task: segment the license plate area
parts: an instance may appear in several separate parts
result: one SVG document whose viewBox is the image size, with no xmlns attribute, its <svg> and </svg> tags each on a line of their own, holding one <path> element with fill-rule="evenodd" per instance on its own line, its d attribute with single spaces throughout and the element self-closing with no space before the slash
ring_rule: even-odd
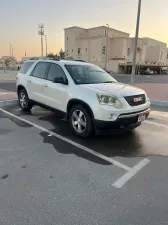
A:
<svg viewBox="0 0 168 225">
<path fill-rule="evenodd" d="M 138 122 L 142 122 L 146 120 L 146 114 L 142 113 L 144 114 L 139 114 L 138 117 Z"/>
</svg>

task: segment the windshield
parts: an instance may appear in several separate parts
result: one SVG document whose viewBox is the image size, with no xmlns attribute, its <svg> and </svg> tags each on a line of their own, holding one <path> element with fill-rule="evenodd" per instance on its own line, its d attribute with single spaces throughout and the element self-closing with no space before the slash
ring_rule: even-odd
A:
<svg viewBox="0 0 168 225">
<path fill-rule="evenodd" d="M 65 66 L 67 70 L 71 76 L 75 83 L 76 84 L 80 85 L 81 84 L 88 84 L 105 83 L 117 83 L 117 82 L 113 77 L 103 70 L 97 66 L 93 65 L 89 65 L 85 64 L 87 65 L 65 65 Z"/>
</svg>

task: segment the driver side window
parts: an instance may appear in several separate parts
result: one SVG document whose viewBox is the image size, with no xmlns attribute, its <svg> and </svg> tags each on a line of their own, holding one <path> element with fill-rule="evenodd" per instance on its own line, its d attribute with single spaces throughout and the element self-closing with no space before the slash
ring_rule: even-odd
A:
<svg viewBox="0 0 168 225">
<path fill-rule="evenodd" d="M 47 80 L 51 81 L 55 81 L 54 80 L 56 77 L 59 78 L 57 77 L 62 78 L 65 80 L 66 78 L 66 76 L 63 70 L 59 65 L 52 63 L 51 63 L 48 73 Z"/>
</svg>

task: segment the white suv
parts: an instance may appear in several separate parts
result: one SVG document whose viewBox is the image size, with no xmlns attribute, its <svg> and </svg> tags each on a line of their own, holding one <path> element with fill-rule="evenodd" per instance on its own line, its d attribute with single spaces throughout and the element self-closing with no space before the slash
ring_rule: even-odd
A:
<svg viewBox="0 0 168 225">
<path fill-rule="evenodd" d="M 28 112 L 35 105 L 39 105 L 50 110 L 59 111 L 64 113 L 70 124 L 71 129 L 78 135 L 85 137 L 91 135 L 95 130 L 96 133 L 106 131 L 106 132 L 133 129 L 137 127 L 148 117 L 150 110 L 150 102 L 146 94 L 143 90 L 132 86 L 117 82 L 113 77 L 97 66 L 87 63 L 74 61 L 42 59 L 38 60 L 32 60 L 26 61 L 17 75 L 17 92 L 21 109 Z"/>
</svg>

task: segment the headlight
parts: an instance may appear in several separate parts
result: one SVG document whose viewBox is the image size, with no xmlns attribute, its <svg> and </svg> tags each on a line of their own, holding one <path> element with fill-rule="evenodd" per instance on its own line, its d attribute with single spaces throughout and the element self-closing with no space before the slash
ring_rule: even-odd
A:
<svg viewBox="0 0 168 225">
<path fill-rule="evenodd" d="M 117 97 L 104 94 L 97 94 L 97 97 L 100 104 L 109 105 L 110 105 L 116 108 L 122 108 L 122 105 L 120 101 Z"/>
</svg>

